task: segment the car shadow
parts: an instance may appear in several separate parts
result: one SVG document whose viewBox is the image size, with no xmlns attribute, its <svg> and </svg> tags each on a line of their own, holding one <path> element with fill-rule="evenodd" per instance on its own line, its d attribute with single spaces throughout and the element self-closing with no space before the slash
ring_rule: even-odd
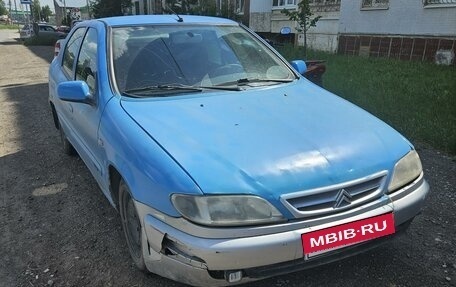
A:
<svg viewBox="0 0 456 287">
<path fill-rule="evenodd" d="M 21 43 L 21 40 L 17 39 L 18 40 L 10 40 L 2 41 L 1 40 L 0 45 L 7 46 L 13 45 L 17 45 Z"/>
<path fill-rule="evenodd" d="M 54 47 L 52 46 L 26 46 L 32 53 L 48 62 L 49 63 L 51 63 L 54 57 Z"/>
<path fill-rule="evenodd" d="M 1 129 L 8 132 L 2 134 L 0 160 L 0 241 L 0 259 L 0 276 L 5 286 L 27 286 L 30 275 L 24 275 L 26 271 L 33 272 L 34 268 L 42 270 L 49 268 L 54 275 L 52 279 L 58 286 L 68 281 L 77 286 L 87 286 L 92 284 L 88 280 L 98 277 L 102 267 L 86 270 L 85 260 L 98 262 L 103 266 L 109 266 L 111 258 L 124 263 L 130 258 L 127 249 L 124 245 L 123 236 L 117 214 L 98 188 L 97 184 L 80 158 L 67 156 L 62 153 L 59 134 L 54 125 L 47 98 L 48 92 L 47 82 L 36 84 L 8 84 L 0 87 L 0 111 L 2 115 Z M 45 286 L 50 278 L 41 274 L 39 279 L 33 279 L 34 286 Z M 30 49 L 46 58 L 48 47 L 33 47 Z M 73 270 L 77 270 L 88 275 L 78 279 Z M 85 258 L 78 262 L 74 257 Z M 93 284 L 99 286 L 104 284 Z"/>
<path fill-rule="evenodd" d="M 46 62 L 51 63 L 54 57 L 54 47 L 52 46 L 28 46 L 24 45 L 23 41 L 19 39 L 15 39 L 17 40 L 8 40 L 2 41 L 0 42 L 0 46 L 6 46 L 23 45 L 28 48 L 31 52 L 40 58 L 45 60 Z"/>
<path fill-rule="evenodd" d="M 0 142 L 0 229 L 2 236 L 0 236 L 0 276 L 5 286 L 27 286 L 32 279 L 35 286 L 47 286 L 50 279 L 57 287 L 69 283 L 73 286 L 107 286 L 108 282 L 114 286 L 140 286 L 141 282 L 148 282 L 149 286 L 183 286 L 170 280 L 132 268 L 131 261 L 117 211 L 109 203 L 80 157 L 63 155 L 59 134 L 54 125 L 48 101 L 48 83 L 39 83 L 35 84 L 4 84 L 0 88 L 0 128 L 9 132 Z M 41 47 L 31 47 L 34 52 L 46 56 L 46 50 Z M 48 273 L 37 276 L 33 272 L 49 269 Z"/>
</svg>

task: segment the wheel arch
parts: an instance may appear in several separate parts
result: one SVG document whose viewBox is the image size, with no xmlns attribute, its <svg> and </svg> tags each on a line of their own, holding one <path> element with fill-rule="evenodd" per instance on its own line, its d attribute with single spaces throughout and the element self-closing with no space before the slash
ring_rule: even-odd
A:
<svg viewBox="0 0 456 287">
<path fill-rule="evenodd" d="M 52 115 L 54 123 L 55 126 L 58 131 L 60 128 L 58 117 L 55 107 L 52 101 L 49 102 L 51 109 Z"/>
<path fill-rule="evenodd" d="M 109 190 L 113 205 L 119 212 L 119 198 L 118 191 L 120 183 L 122 179 L 125 181 L 119 171 L 113 165 L 109 165 L 108 169 L 109 179 Z"/>
</svg>

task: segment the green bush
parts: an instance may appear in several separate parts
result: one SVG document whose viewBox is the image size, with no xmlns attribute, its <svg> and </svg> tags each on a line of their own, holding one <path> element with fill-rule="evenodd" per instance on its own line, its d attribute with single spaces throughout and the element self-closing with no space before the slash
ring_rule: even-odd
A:
<svg viewBox="0 0 456 287">
<path fill-rule="evenodd" d="M 9 24 L 0 24 L 0 30 L 7 30 L 5 29 L 14 30 L 18 30 L 19 28 L 20 27 L 16 24 L 11 25 Z"/>
</svg>

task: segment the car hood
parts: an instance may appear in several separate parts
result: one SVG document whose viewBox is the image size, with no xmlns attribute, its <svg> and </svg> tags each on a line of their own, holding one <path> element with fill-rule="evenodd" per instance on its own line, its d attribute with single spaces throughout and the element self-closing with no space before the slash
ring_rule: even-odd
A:
<svg viewBox="0 0 456 287">
<path fill-rule="evenodd" d="M 203 193 L 210 194 L 241 193 L 258 195 L 273 201 L 278 201 L 281 194 L 305 190 L 352 180 L 386 170 L 390 173 L 396 161 L 410 150 L 410 143 L 392 128 L 365 111 L 302 79 L 297 82 L 262 88 L 253 88 L 245 91 L 202 93 L 184 96 L 175 96 L 163 98 L 140 99 L 122 98 L 122 105 L 125 111 L 192 177 Z"/>
</svg>

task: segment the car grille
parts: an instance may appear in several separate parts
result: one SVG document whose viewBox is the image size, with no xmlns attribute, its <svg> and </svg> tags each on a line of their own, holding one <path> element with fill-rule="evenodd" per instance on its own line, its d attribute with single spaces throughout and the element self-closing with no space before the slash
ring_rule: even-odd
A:
<svg viewBox="0 0 456 287">
<path fill-rule="evenodd" d="M 313 217 L 337 212 L 346 210 L 377 199 L 383 195 L 387 172 L 383 171 L 363 178 L 352 181 L 326 187 L 309 190 L 283 195 L 281 198 L 282 203 L 292 212 L 295 217 Z"/>
</svg>

